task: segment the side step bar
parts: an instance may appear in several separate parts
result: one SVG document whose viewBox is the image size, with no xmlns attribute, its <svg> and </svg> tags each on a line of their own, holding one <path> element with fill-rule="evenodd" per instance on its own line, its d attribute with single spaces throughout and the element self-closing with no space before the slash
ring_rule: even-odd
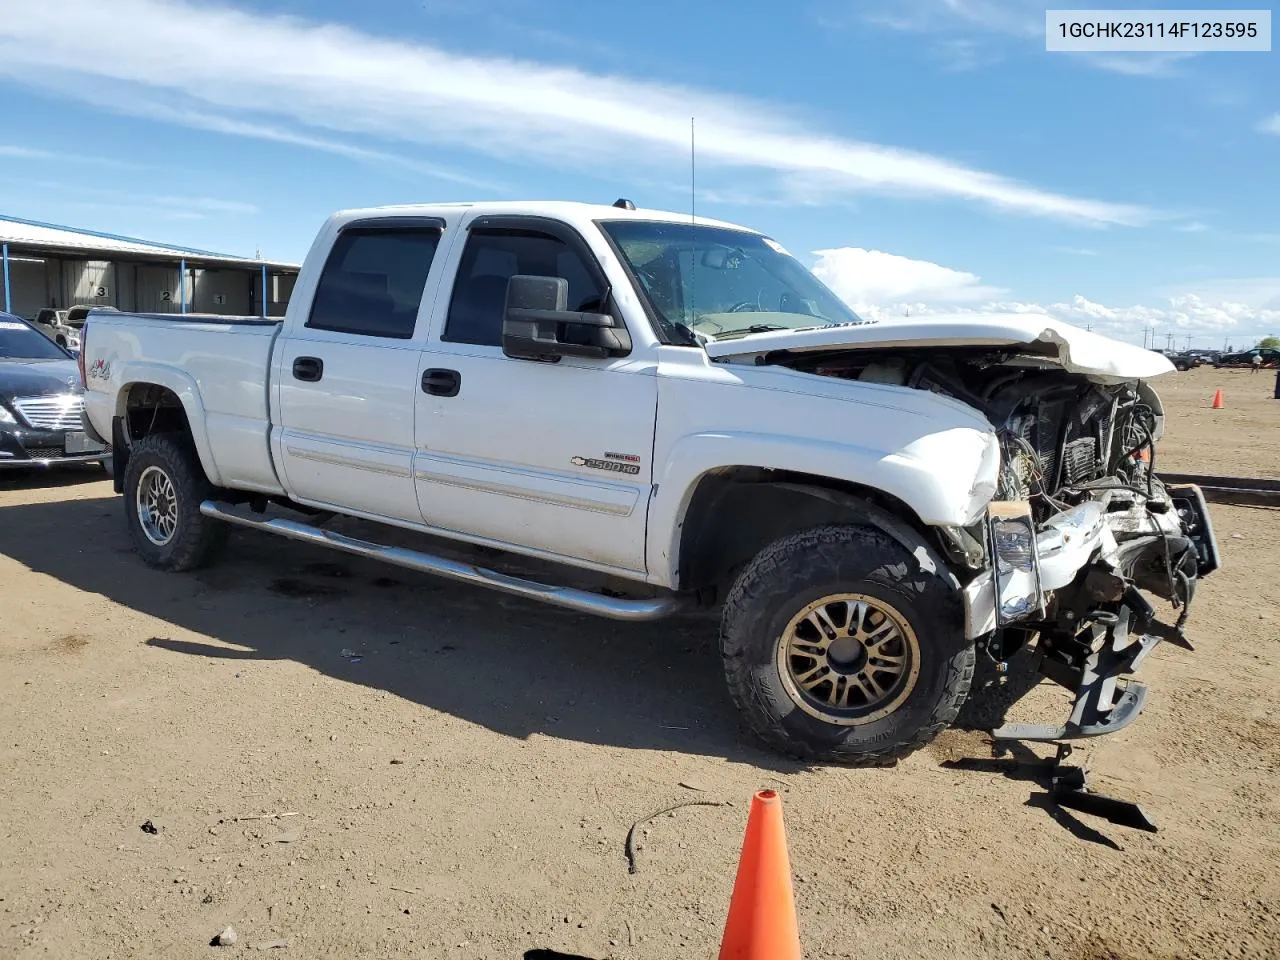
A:
<svg viewBox="0 0 1280 960">
<path fill-rule="evenodd" d="M 285 518 L 257 518 L 238 513 L 231 504 L 206 499 L 199 507 L 203 515 L 241 526 L 328 548 L 469 584 L 487 587 L 506 593 L 584 613 L 625 621 L 649 621 L 663 618 L 681 609 L 680 599 L 673 594 L 647 599 L 614 598 L 574 588 L 544 584 L 423 552 L 361 540 Z"/>
</svg>

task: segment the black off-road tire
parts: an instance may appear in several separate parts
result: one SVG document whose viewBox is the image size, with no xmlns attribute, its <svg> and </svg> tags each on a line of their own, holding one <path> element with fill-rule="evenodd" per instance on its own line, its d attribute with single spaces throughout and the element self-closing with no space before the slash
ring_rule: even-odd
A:
<svg viewBox="0 0 1280 960">
<path fill-rule="evenodd" d="M 178 572 L 194 570 L 208 563 L 229 536 L 229 525 L 200 514 L 199 504 L 213 494 L 214 488 L 205 474 L 190 440 L 180 434 L 156 433 L 144 437 L 131 449 L 124 478 L 124 495 L 126 519 L 135 548 L 146 563 L 157 568 Z M 139 516 L 137 493 L 140 479 L 149 467 L 158 467 L 170 480 L 175 495 L 176 525 L 171 538 L 163 545 L 154 544 L 144 532 Z"/>
<path fill-rule="evenodd" d="M 965 639 L 963 609 L 958 590 L 940 559 L 926 547 L 912 551 L 876 527 L 823 526 L 784 537 L 764 549 L 740 574 L 725 602 L 721 630 L 721 648 L 729 690 L 751 731 L 767 744 L 784 754 L 817 760 L 834 760 L 859 766 L 887 766 L 925 746 L 955 719 L 970 690 L 975 662 L 975 646 Z M 789 622 L 809 604 L 841 592 L 860 594 L 892 604 L 914 632 L 919 648 L 919 670 L 913 689 L 897 707 L 883 717 L 848 726 L 822 720 L 801 709 L 786 690 L 778 661 L 778 649 Z"/>
</svg>

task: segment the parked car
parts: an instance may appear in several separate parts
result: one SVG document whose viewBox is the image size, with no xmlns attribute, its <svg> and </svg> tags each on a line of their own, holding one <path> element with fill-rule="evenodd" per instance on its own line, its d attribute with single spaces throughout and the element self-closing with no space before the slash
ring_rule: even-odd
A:
<svg viewBox="0 0 1280 960">
<path fill-rule="evenodd" d="M 81 332 L 89 312 L 96 309 L 110 311 L 116 309 L 112 307 L 96 307 L 92 305 L 77 305 L 66 309 L 45 308 L 39 311 L 34 321 L 38 328 L 58 344 L 74 354 L 79 352 L 81 340 Z"/>
<path fill-rule="evenodd" d="M 81 462 L 106 462 L 109 456 L 102 442 L 87 437 L 82 426 L 83 391 L 75 360 L 68 352 L 42 335 L 33 324 L 9 314 L 0 313 L 0 471 L 17 468 L 48 467 Z"/>
<path fill-rule="evenodd" d="M 129 531 L 144 561 L 177 572 L 209 563 L 231 523 L 605 617 L 646 621 L 697 605 L 721 608 L 721 648 L 729 690 L 753 732 L 785 753 L 882 765 L 923 746 L 952 721 L 967 696 L 978 652 L 1002 663 L 1024 644 L 1036 644 L 1041 672 L 1077 694 L 1065 724 L 1005 726 L 996 736 L 1045 741 L 1121 730 L 1142 710 L 1144 685 L 1125 680 L 1163 635 L 1140 588 L 1183 605 L 1217 564 L 1217 548 L 1198 489 L 1165 485 L 1147 470 L 1163 428 L 1163 408 L 1149 381 L 1174 367 L 1162 356 L 1037 315 L 978 315 L 878 323 L 859 318 L 774 240 L 740 227 L 620 204 L 502 203 L 402 207 L 338 213 L 326 223 L 309 253 L 283 320 L 92 313 L 83 339 L 88 421 L 98 438 L 111 438 Z M 334 512 L 488 548 L 484 565 L 324 528 Z M 491 570 L 493 550 L 550 561 L 541 578 Z"/>
<path fill-rule="evenodd" d="M 1189 352 L 1166 353 L 1166 355 L 1173 364 L 1176 370 L 1180 372 L 1184 372 L 1199 366 L 1204 362 L 1200 355 Z"/>
<path fill-rule="evenodd" d="M 1280 365 L 1280 349 L 1272 348 L 1255 348 L 1250 350 L 1227 354 L 1219 357 L 1214 363 L 1215 367 L 1252 367 L 1254 355 L 1261 355 L 1263 368 L 1274 368 Z"/>
<path fill-rule="evenodd" d="M 68 325 L 67 320 L 68 313 L 67 309 L 44 308 L 39 311 L 33 321 L 39 331 L 64 348 L 78 348 L 80 331 Z"/>
</svg>

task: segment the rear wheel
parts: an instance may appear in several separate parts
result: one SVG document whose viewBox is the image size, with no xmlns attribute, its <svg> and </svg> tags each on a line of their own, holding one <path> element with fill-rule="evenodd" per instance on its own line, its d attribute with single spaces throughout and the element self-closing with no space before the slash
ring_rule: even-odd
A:
<svg viewBox="0 0 1280 960">
<path fill-rule="evenodd" d="M 876 528 L 831 525 L 788 536 L 767 547 L 740 575 L 726 601 L 720 637 L 729 689 L 752 731 L 767 743 L 788 754 L 868 765 L 887 765 L 925 745 L 954 720 L 969 691 L 975 659 L 974 646 L 964 639 L 962 607 L 944 568 L 926 552 L 912 552 Z"/>
<path fill-rule="evenodd" d="M 159 568 L 176 571 L 186 571 L 205 565 L 229 535 L 227 526 L 200 513 L 199 504 L 214 492 L 189 442 L 177 435 L 160 433 L 146 436 L 131 449 L 124 478 L 124 495 L 127 521 L 135 547 L 146 563 Z"/>
</svg>

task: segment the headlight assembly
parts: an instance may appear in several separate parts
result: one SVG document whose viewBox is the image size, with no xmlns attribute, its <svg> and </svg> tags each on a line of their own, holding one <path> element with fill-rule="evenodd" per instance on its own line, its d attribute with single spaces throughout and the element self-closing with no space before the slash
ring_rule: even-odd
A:
<svg viewBox="0 0 1280 960">
<path fill-rule="evenodd" d="M 1029 504 L 1025 501 L 995 501 L 988 507 L 989 539 L 996 598 L 997 626 L 1024 619 L 1043 610 L 1044 603 L 1034 525 Z"/>
<path fill-rule="evenodd" d="M 17 423 L 16 419 L 10 411 L 0 402 L 0 424 L 4 424 L 8 425 Z"/>
</svg>

